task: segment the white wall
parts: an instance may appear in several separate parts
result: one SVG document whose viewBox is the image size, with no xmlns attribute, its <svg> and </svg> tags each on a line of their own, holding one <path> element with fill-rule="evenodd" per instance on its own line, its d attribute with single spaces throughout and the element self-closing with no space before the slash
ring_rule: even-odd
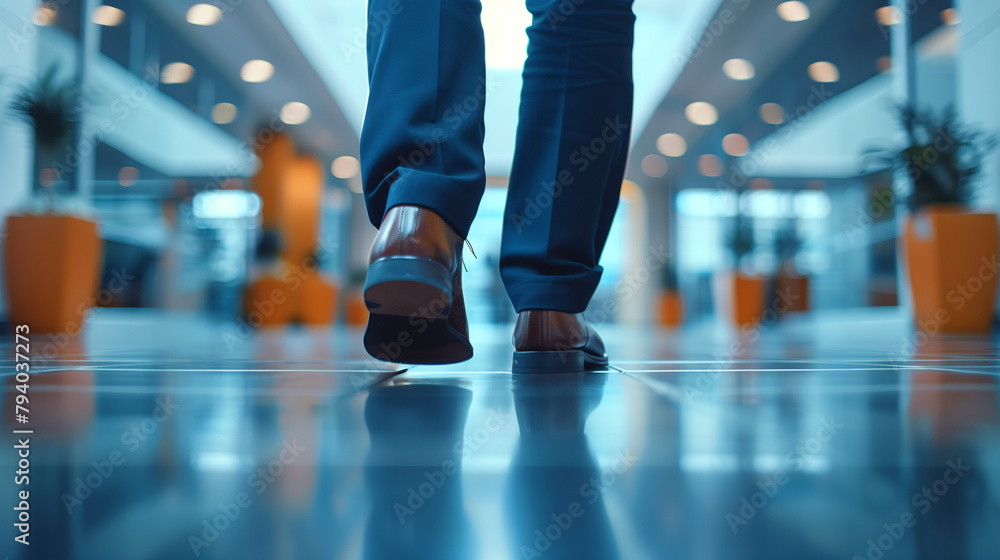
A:
<svg viewBox="0 0 1000 560">
<path fill-rule="evenodd" d="M 996 0 L 956 0 L 956 7 L 964 20 L 959 24 L 961 33 L 957 64 L 957 91 L 960 115 L 964 122 L 973 123 L 1000 138 L 1000 60 L 996 57 L 1000 50 L 1000 28 L 988 23 L 996 19 L 998 7 Z M 980 189 L 977 203 L 978 209 L 996 212 L 1000 209 L 1000 150 L 995 149 L 984 165 L 984 172 L 980 179 Z M 1000 311 L 1000 300 L 996 308 Z"/>
<path fill-rule="evenodd" d="M 829 100 L 805 115 L 753 144 L 742 166 L 748 175 L 779 177 L 852 177 L 863 173 L 863 152 L 875 148 L 886 148 L 897 144 L 902 140 L 893 110 L 894 98 L 892 77 L 887 74 L 879 74 L 854 88 Z"/>
<path fill-rule="evenodd" d="M 990 25 L 987 20 L 996 19 L 998 7 L 997 0 L 956 0 L 956 6 L 963 19 L 959 25 L 961 34 L 957 64 L 957 92 L 961 117 L 964 122 L 972 123 L 1000 137 L 1000 60 L 997 56 L 1000 51 L 1000 28 Z M 981 181 L 981 188 L 978 206 L 983 209 L 1000 210 L 1000 150 L 994 150 L 986 164 L 986 169 Z"/>
<path fill-rule="evenodd" d="M 35 78 L 39 28 L 31 23 L 31 18 L 36 2 L 29 0 L 4 0 L 3 9 L 8 12 L 0 22 L 0 91 L 0 111 L 4 116 L 0 120 L 0 221 L 5 221 L 7 215 L 29 195 L 32 180 L 31 165 L 32 152 L 31 148 L 32 138 L 28 127 L 10 118 L 8 111 L 19 85 Z M 7 306 L 5 297 L 0 300 L 0 316 L 6 315 Z M 2 284 L 2 260 L 0 260 L 0 284 Z"/>
</svg>

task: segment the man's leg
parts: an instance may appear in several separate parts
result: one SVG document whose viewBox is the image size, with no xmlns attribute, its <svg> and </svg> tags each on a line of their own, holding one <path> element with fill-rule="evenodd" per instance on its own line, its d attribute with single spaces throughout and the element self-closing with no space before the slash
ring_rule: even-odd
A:
<svg viewBox="0 0 1000 560">
<path fill-rule="evenodd" d="M 504 282 L 516 310 L 545 309 L 576 313 L 584 311 L 603 272 L 598 263 L 617 207 L 629 143 L 633 97 L 632 54 L 634 18 L 630 0 L 527 0 L 533 20 L 528 30 L 529 44 L 521 100 L 515 153 L 506 207 L 500 267 Z"/>
<path fill-rule="evenodd" d="M 483 141 L 485 129 L 483 116 L 487 85 L 485 75 L 485 48 L 479 0 L 369 0 L 368 63 L 370 92 L 361 139 L 361 161 L 366 205 L 371 222 L 379 228 L 387 209 L 397 205 L 418 205 L 434 210 L 462 237 L 466 237 L 485 188 Z"/>
<path fill-rule="evenodd" d="M 479 0 L 370 0 L 368 42 L 370 95 L 361 140 L 362 179 L 369 218 L 379 230 L 370 253 L 363 298 L 370 313 L 364 340 L 367 352 L 378 359 L 395 362 L 432 364 L 460 362 L 472 356 L 461 284 L 461 251 L 485 188 L 483 141 L 485 129 L 483 116 L 487 86 L 485 75 L 485 48 Z"/>
<path fill-rule="evenodd" d="M 630 0 L 527 0 L 532 15 L 513 166 L 506 205 L 500 267 L 506 289 L 519 316 L 514 333 L 513 372 L 524 373 L 575 372 L 604 367 L 608 361 L 602 340 L 582 317 L 602 274 L 599 262 L 617 207 L 629 144 L 633 95 L 632 60 L 634 18 Z"/>
</svg>

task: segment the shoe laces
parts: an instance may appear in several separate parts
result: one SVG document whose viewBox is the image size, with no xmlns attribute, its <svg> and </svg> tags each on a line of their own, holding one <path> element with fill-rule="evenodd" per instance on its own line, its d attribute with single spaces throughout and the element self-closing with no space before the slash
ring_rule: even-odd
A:
<svg viewBox="0 0 1000 560">
<path fill-rule="evenodd" d="M 475 259 L 478 259 L 471 243 L 467 238 L 464 243 L 467 245 L 470 252 Z M 465 259 L 463 256 L 461 259 L 463 268 L 465 272 L 468 272 L 468 269 L 465 263 Z"/>
</svg>

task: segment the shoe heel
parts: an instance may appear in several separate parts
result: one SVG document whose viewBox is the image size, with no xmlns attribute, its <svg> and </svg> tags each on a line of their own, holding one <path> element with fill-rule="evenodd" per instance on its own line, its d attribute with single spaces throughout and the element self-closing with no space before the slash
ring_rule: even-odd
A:
<svg viewBox="0 0 1000 560">
<path fill-rule="evenodd" d="M 515 351 L 513 355 L 512 368 L 512 373 L 538 374 L 553 373 L 580 373 L 585 371 L 585 356 L 583 351 L 577 350 L 568 350 L 562 351 L 557 350 L 553 351 Z"/>
<path fill-rule="evenodd" d="M 412 364 L 444 364 L 462 362 L 472 357 L 473 351 L 467 336 L 455 329 L 449 319 L 453 299 L 451 271 L 437 261 L 413 257 L 400 256 L 379 259 L 370 265 L 364 288 L 364 301 L 370 313 L 364 340 L 366 351 L 373 357 L 381 361 Z"/>
<path fill-rule="evenodd" d="M 452 280 L 450 271 L 443 265 L 433 260 L 404 256 L 382 258 L 372 263 L 369 268 L 364 289 L 364 298 L 367 309 L 373 314 L 434 319 L 447 317 L 452 303 Z"/>
</svg>

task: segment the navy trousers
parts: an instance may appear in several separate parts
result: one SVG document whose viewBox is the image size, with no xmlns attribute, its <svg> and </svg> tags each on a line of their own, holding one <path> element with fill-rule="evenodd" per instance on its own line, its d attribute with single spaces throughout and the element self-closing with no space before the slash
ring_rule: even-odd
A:
<svg viewBox="0 0 1000 560">
<path fill-rule="evenodd" d="M 603 272 L 598 263 L 617 207 L 629 144 L 633 95 L 632 54 L 634 21 L 630 0 L 526 0 L 533 21 L 527 30 L 529 45 L 524 71 L 515 148 L 506 205 L 499 270 L 515 310 L 550 309 L 573 313 L 584 311 Z M 485 76 L 485 48 L 479 0 L 369 0 L 368 59 L 370 94 L 361 139 L 362 180 L 369 219 L 378 228 L 387 209 L 400 204 L 422 205 L 440 214 L 463 238 L 467 236 L 485 188 L 483 115 L 488 86 Z"/>
</svg>

